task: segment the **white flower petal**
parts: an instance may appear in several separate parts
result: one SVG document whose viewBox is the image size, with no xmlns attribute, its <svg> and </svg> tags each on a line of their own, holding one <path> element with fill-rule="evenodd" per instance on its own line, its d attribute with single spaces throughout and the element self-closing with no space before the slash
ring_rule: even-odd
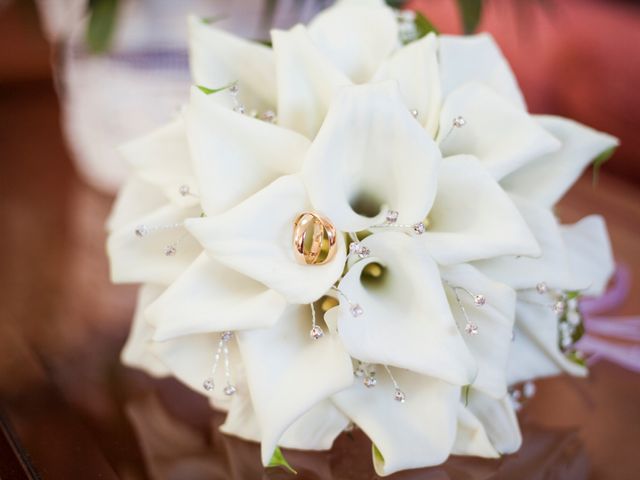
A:
<svg viewBox="0 0 640 480">
<path fill-rule="evenodd" d="M 532 379 L 556 375 L 564 371 L 576 376 L 585 376 L 587 372 L 585 368 L 567 359 L 559 348 L 558 317 L 551 307 L 551 302 L 547 305 L 544 298 L 533 292 L 520 292 L 517 304 L 515 336 L 508 365 L 507 380 L 511 384 Z"/>
<path fill-rule="evenodd" d="M 185 128 L 184 121 L 180 118 L 142 137 L 132 141 L 119 148 L 120 153 L 134 169 L 134 173 L 141 179 L 159 188 L 175 205 L 191 206 L 197 203 L 195 196 L 182 196 L 179 192 L 181 185 L 188 185 L 193 193 L 197 193 L 190 157 Z"/>
<path fill-rule="evenodd" d="M 187 118 L 188 134 L 194 165 L 198 180 L 202 207 L 207 215 L 214 215 L 225 211 L 241 202 L 282 175 L 298 172 L 309 145 L 308 140 L 300 135 L 270 123 L 239 114 L 216 104 L 211 98 L 217 94 L 207 95 L 197 89 L 193 89 Z"/>
<path fill-rule="evenodd" d="M 603 293 L 614 271 L 615 267 L 612 250 L 606 226 L 603 217 L 596 215 L 592 215 L 582 219 L 574 225 L 561 226 L 561 233 L 567 248 L 571 272 L 575 279 L 583 284 L 583 294 L 597 296 Z"/>
<path fill-rule="evenodd" d="M 340 234 L 337 239 L 337 251 L 333 259 L 322 265 L 306 265 L 298 263 L 295 258 L 292 238 L 295 218 L 302 212 L 311 210 L 304 186 L 299 176 L 289 176 L 280 178 L 267 187 L 234 208 L 216 217 L 190 219 L 187 223 L 187 228 L 198 239 L 211 255 L 221 263 L 258 281 L 280 293 L 293 303 L 309 303 L 321 297 L 341 275 L 346 255 L 344 240 Z"/>
<path fill-rule="evenodd" d="M 119 191 L 112 208 L 106 223 L 107 232 L 112 232 L 121 228 L 126 225 L 131 223 L 166 204 L 167 199 L 160 189 L 142 180 L 135 175 L 130 175 Z"/>
<path fill-rule="evenodd" d="M 552 212 L 523 199 L 511 196 L 530 229 L 534 234 L 543 254 L 538 257 L 508 256 L 473 263 L 484 273 L 495 280 L 508 285 L 516 289 L 528 289 L 535 288 L 538 283 L 545 282 L 551 289 L 572 290 L 580 287 L 571 275 L 568 254 L 562 238 L 559 225 Z"/>
<path fill-rule="evenodd" d="M 137 221 L 123 226 L 109 236 L 107 243 L 107 250 L 109 257 L 112 283 L 152 283 L 168 285 L 183 272 L 200 253 L 202 249 L 195 239 L 181 226 L 174 228 L 162 228 L 167 226 L 179 224 L 183 222 L 185 218 L 192 216 L 198 216 L 200 211 L 199 207 L 183 208 L 170 204 L 163 207 L 141 218 Z M 145 225 L 149 230 L 146 236 L 140 238 L 135 234 L 136 226 Z M 176 244 L 176 254 L 172 256 L 165 256 L 165 250 L 169 244 Z"/>
<path fill-rule="evenodd" d="M 472 388 L 468 396 L 468 404 L 466 408 L 478 419 L 483 426 L 494 448 L 501 454 L 508 454 L 517 451 L 520 447 L 522 442 L 522 438 L 517 418 L 510 400 L 507 395 L 498 400 Z"/>
<path fill-rule="evenodd" d="M 386 373 L 379 370 L 376 387 L 367 389 L 361 382 L 354 383 L 352 387 L 333 396 L 334 403 L 366 433 L 384 458 L 374 455 L 374 467 L 378 475 L 385 476 L 400 470 L 430 466 L 442 463 L 449 455 L 456 436 L 457 409 L 460 388 L 427 376 L 420 376 L 405 370 L 391 369 L 399 385 L 406 395 L 406 401 L 402 404 L 394 400 L 394 386 Z"/>
<path fill-rule="evenodd" d="M 261 427 L 262 439 L 261 452 L 264 465 L 268 463 L 281 436 L 293 422 L 314 406 L 334 393 L 348 387 L 353 381 L 352 363 L 337 337 L 326 335 L 317 341 L 310 338 L 311 319 L 310 308 L 305 305 L 290 305 L 278 323 L 271 328 L 241 331 L 237 333 L 238 340 L 258 421 Z M 316 426 L 321 429 L 322 437 L 328 433 L 325 427 L 316 422 Z"/>
<path fill-rule="evenodd" d="M 491 443 L 481 422 L 463 405 L 459 403 L 458 408 L 458 422 L 456 438 L 451 453 L 454 455 L 465 455 L 482 457 L 487 458 L 496 458 L 500 456 Z"/>
<path fill-rule="evenodd" d="M 466 324 L 464 313 L 458 304 L 454 294 L 457 294 L 470 320 L 478 326 L 478 335 L 464 334 L 463 338 L 478 364 L 478 373 L 473 383 L 474 388 L 496 398 L 502 398 L 507 392 L 506 373 L 514 321 L 516 295 L 514 290 L 502 284 L 492 281 L 470 265 L 463 264 L 441 269 L 442 278 L 448 283 L 446 290 L 451 308 L 459 328 L 463 331 Z M 479 307 L 474 302 L 474 295 L 482 294 L 487 302 Z"/>
<path fill-rule="evenodd" d="M 506 190 L 517 194 L 544 206 L 551 207 L 563 196 L 576 181 L 587 166 L 595 160 L 598 155 L 617 146 L 619 141 L 613 136 L 599 132 L 569 119 L 551 116 L 535 116 L 538 123 L 563 143 L 561 149 L 533 161 L 502 179 L 501 183 Z"/>
<path fill-rule="evenodd" d="M 388 208 L 399 211 L 398 223 L 413 224 L 423 220 L 432 205 L 437 186 L 437 168 L 441 155 L 435 144 L 402 103 L 396 82 L 390 81 L 374 84 L 344 88 L 337 94 L 325 121 L 309 151 L 304 167 L 304 177 L 313 205 L 332 219 L 338 229 L 344 231 L 359 231 L 382 222 Z"/>
<path fill-rule="evenodd" d="M 146 323 L 143 312 L 148 305 L 152 302 L 164 291 L 164 287 L 148 284 L 142 286 L 139 291 L 136 308 L 129 336 L 121 353 L 121 359 L 124 364 L 131 367 L 138 368 L 154 376 L 164 376 L 169 374 L 170 372 L 159 359 L 149 348 L 153 332 L 153 328 Z"/>
<path fill-rule="evenodd" d="M 362 316 L 353 317 L 349 304 L 341 297 L 338 325 L 339 335 L 351 356 L 364 362 L 390 365 L 431 376 L 460 385 L 470 384 L 476 376 L 476 365 L 460 334 L 448 305 L 437 267 L 417 240 L 401 233 L 382 233 L 369 236 L 363 242 L 371 251 L 371 256 L 354 264 L 340 283 L 339 288 L 351 302 L 359 304 L 363 310 Z M 367 278 L 363 273 L 364 266 L 374 262 L 379 263 L 384 269 L 383 275 L 376 279 Z"/>
<path fill-rule="evenodd" d="M 240 88 L 239 99 L 249 108 L 263 109 L 272 108 L 276 105 L 275 55 L 271 49 L 258 43 L 248 41 L 223 31 L 204 22 L 199 18 L 192 15 L 189 19 L 190 51 L 190 61 L 193 79 L 195 84 L 211 88 L 220 88 L 233 82 L 238 82 Z"/>
<path fill-rule="evenodd" d="M 309 33 L 315 44 L 331 61 L 336 66 L 355 83 L 363 83 L 369 80 L 382 62 L 398 45 L 398 29 L 396 17 L 392 10 L 383 1 L 343 0 L 318 14 L 309 25 Z"/>
<path fill-rule="evenodd" d="M 486 85 L 519 109 L 526 110 L 525 102 L 511 68 L 491 35 L 487 34 L 481 34 L 470 36 L 457 36 L 441 35 L 439 53 L 443 92 L 445 96 L 449 94 L 459 87 L 469 82 L 478 82 Z"/>
<path fill-rule="evenodd" d="M 305 27 L 299 25 L 288 31 L 273 30 L 271 34 L 276 60 L 278 87 L 278 124 L 284 127 L 298 132 L 313 140 L 323 121 L 334 93 L 339 86 L 351 84 L 350 80 L 333 65 L 329 60 L 313 43 Z"/>
<path fill-rule="evenodd" d="M 429 215 L 429 224 L 426 232 L 421 236 L 431 255 L 441 264 L 452 264 L 506 255 L 540 255 L 540 249 L 533 235 L 512 201 L 497 183 L 475 158 L 461 155 L 444 159 L 441 165 L 437 195 Z"/>
<path fill-rule="evenodd" d="M 496 179 L 498 180 L 543 155 L 556 151 L 561 148 L 561 143 L 537 123 L 531 116 L 516 107 L 487 87 L 476 83 L 469 83 L 455 90 L 446 98 L 441 111 L 438 138 L 443 155 L 468 154 L 476 156 Z M 461 115 L 467 123 L 462 127 L 456 128 L 452 127 L 454 119 Z"/>
<path fill-rule="evenodd" d="M 417 111 L 417 118 L 420 123 L 425 126 L 431 136 L 435 138 L 438 127 L 441 98 L 441 90 L 437 55 L 438 45 L 438 38 L 433 32 L 421 39 L 411 43 L 395 52 L 391 57 L 382 64 L 375 76 L 373 81 L 380 81 L 392 79 L 398 82 L 401 94 L 407 109 Z"/>
<path fill-rule="evenodd" d="M 147 318 L 156 328 L 154 335 L 154 340 L 161 341 L 177 336 L 199 333 L 219 332 L 268 327 L 276 322 L 286 307 L 286 302 L 282 296 L 258 282 L 216 262 L 204 252 L 168 288 L 160 297 L 149 306 L 146 312 Z"/>
</svg>

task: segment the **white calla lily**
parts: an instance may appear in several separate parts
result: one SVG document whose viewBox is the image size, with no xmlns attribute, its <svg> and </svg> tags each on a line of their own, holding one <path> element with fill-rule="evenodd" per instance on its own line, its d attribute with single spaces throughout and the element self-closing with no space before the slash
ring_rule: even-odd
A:
<svg viewBox="0 0 640 480">
<path fill-rule="evenodd" d="M 462 404 L 458 404 L 458 421 L 455 441 L 451 453 L 454 455 L 469 455 L 487 458 L 496 458 L 500 456 L 499 452 L 495 448 L 490 441 L 483 425 L 477 417 L 467 408 Z"/>
<path fill-rule="evenodd" d="M 309 145 L 308 140 L 296 133 L 267 122 L 236 113 L 217 104 L 213 99 L 225 92 L 209 95 L 193 88 L 187 118 L 188 135 L 194 166 L 198 179 L 202 208 L 207 215 L 214 215 L 229 209 L 267 185 L 280 176 L 297 172 L 301 168 L 303 156 Z"/>
<path fill-rule="evenodd" d="M 425 127 L 431 136 L 435 138 L 439 124 L 439 115 L 442 95 L 439 76 L 438 57 L 438 38 L 433 32 L 426 36 L 394 52 L 380 67 L 374 76 L 372 81 L 394 80 L 398 82 L 401 95 L 407 109 L 413 112 L 418 121 Z"/>
<path fill-rule="evenodd" d="M 340 282 L 339 289 L 350 301 L 341 298 L 337 330 L 345 346 L 351 356 L 363 362 L 393 366 L 441 379 L 459 385 L 465 385 L 473 382 L 476 375 L 476 364 L 463 340 L 450 310 L 437 267 L 417 240 L 401 233 L 379 233 L 366 238 L 362 243 L 371 250 L 371 256 L 354 264 Z M 378 278 L 369 278 L 363 269 L 371 263 L 377 263 L 384 269 Z M 361 306 L 363 313 L 355 318 L 351 310 L 355 303 Z"/>
<path fill-rule="evenodd" d="M 501 183 L 506 190 L 528 199 L 542 206 L 551 207 L 563 196 L 579 177 L 587 166 L 600 155 L 618 146 L 618 141 L 615 137 L 595 130 L 568 119 L 552 116 L 535 116 L 536 122 L 562 142 L 562 147 L 557 151 L 543 156 L 529 163 L 502 179 Z"/>
<path fill-rule="evenodd" d="M 433 205 L 429 213 L 427 230 L 421 237 L 432 256 L 441 264 L 453 264 L 494 257 L 501 255 L 520 255 L 535 256 L 541 253 L 535 238 L 514 204 L 497 183 L 475 158 L 464 155 L 445 158 L 441 164 L 438 182 L 438 191 Z"/>
<path fill-rule="evenodd" d="M 482 83 L 507 100 L 518 109 L 526 111 L 525 102 L 514 75 L 508 63 L 491 35 L 484 33 L 470 36 L 458 36 L 444 35 L 440 36 L 439 56 L 443 94 L 448 95 L 461 86 L 470 82 Z"/>
<path fill-rule="evenodd" d="M 331 219 L 340 231 L 359 231 L 384 222 L 388 208 L 399 212 L 398 223 L 414 224 L 423 220 L 431 207 L 436 192 L 437 169 L 441 156 L 435 144 L 402 104 L 396 81 L 344 88 L 336 96 L 325 121 L 310 149 L 304 165 L 304 177 L 313 206 Z"/>
<path fill-rule="evenodd" d="M 562 143 L 543 128 L 527 113 L 516 107 L 489 88 L 479 83 L 467 83 L 453 91 L 445 98 L 440 115 L 440 128 L 437 138 L 444 157 L 459 154 L 471 154 L 478 158 L 492 175 L 498 180 L 537 158 L 560 149 Z M 453 126 L 454 119 L 461 117 L 466 121 L 464 127 L 458 128 Z"/>
<path fill-rule="evenodd" d="M 284 313 L 278 322 L 272 328 L 250 330 L 238 332 L 237 336 L 258 421 L 261 427 L 262 441 L 261 449 L 263 464 L 268 463 L 281 436 L 293 422 L 322 400 L 347 387 L 353 382 L 352 362 L 338 339 L 331 335 L 326 335 L 319 341 L 313 341 L 308 337 L 311 322 L 310 307 L 303 305 L 291 305 Z M 310 365 L 316 366 L 310 371 Z"/>
<path fill-rule="evenodd" d="M 309 33 L 318 49 L 340 70 L 355 83 L 363 83 L 370 80 L 384 59 L 388 57 L 399 45 L 397 20 L 392 10 L 381 0 L 340 0 L 333 6 L 318 14 L 309 25 Z"/>
<path fill-rule="evenodd" d="M 155 327 L 154 337 L 155 341 L 162 341 L 173 337 L 198 333 L 220 332 L 269 327 L 279 319 L 286 307 L 286 302 L 281 295 L 250 278 L 245 276 L 218 263 L 203 252 L 168 288 L 165 292 L 146 309 L 147 320 Z"/>
<path fill-rule="evenodd" d="M 208 24 L 198 17 L 192 16 L 189 19 L 189 49 L 191 70 L 194 83 L 210 88 L 219 88 L 234 82 L 240 82 L 243 87 L 239 94 L 240 101 L 250 104 L 252 108 L 267 109 L 275 107 L 277 98 L 274 51 L 266 46 L 255 42 L 248 41 Z M 232 104 L 224 97 L 217 97 L 214 101 L 230 106 Z"/>
<path fill-rule="evenodd" d="M 189 219 L 186 223 L 188 229 L 217 261 L 260 282 L 279 293 L 292 303 L 309 303 L 316 300 L 326 292 L 341 275 L 346 257 L 346 250 L 342 236 L 338 235 L 334 258 L 322 265 L 302 265 L 295 259 L 292 241 L 294 220 L 302 212 L 312 210 L 304 185 L 299 176 L 293 175 L 280 178 L 239 205 L 218 216 Z"/>
<path fill-rule="evenodd" d="M 392 369 L 392 373 L 406 395 L 406 401 L 402 403 L 392 401 L 394 386 L 387 374 L 380 374 L 375 388 L 368 389 L 360 383 L 355 383 L 349 388 L 333 396 L 333 401 L 338 407 L 342 411 L 364 431 L 374 444 L 373 462 L 377 474 L 383 476 L 391 474 L 400 470 L 430 466 L 442 463 L 449 455 L 456 437 L 457 411 L 460 388 L 435 378 L 419 375 L 400 369 Z"/>
<path fill-rule="evenodd" d="M 131 175 L 126 181 L 118 193 L 109 216 L 106 223 L 107 232 L 112 232 L 119 229 L 125 225 L 130 224 L 145 215 L 159 208 L 167 203 L 166 195 L 155 186 L 150 184 L 134 175 Z"/>
<path fill-rule="evenodd" d="M 459 330 L 464 331 L 468 319 L 478 327 L 478 333 L 474 335 L 464 335 L 464 341 L 478 364 L 478 373 L 472 384 L 473 388 L 496 398 L 503 398 L 507 393 L 506 373 L 513 329 L 516 297 L 515 291 L 507 286 L 491 280 L 469 264 L 461 264 L 454 266 L 441 268 L 441 274 L 446 286 L 445 290 L 449 301 L 450 308 L 456 320 Z M 478 295 L 482 300 L 475 300 Z"/>
</svg>

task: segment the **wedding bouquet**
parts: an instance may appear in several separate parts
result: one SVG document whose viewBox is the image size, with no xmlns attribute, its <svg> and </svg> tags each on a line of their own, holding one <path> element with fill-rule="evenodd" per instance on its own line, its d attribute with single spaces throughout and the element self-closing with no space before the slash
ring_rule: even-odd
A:
<svg viewBox="0 0 640 480">
<path fill-rule="evenodd" d="M 420 14 L 394 11 L 378 0 L 344 0 L 319 14 L 309 25 L 271 31 L 271 44 L 253 43 L 231 35 L 198 18 L 190 18 L 190 56 L 194 86 L 189 103 L 171 124 L 121 148 L 133 169 L 116 202 L 109 224 L 108 248 L 113 281 L 142 283 L 131 334 L 123 352 L 124 362 L 155 375 L 171 375 L 209 398 L 213 407 L 228 412 L 221 431 L 261 443 L 263 465 L 286 464 L 279 447 L 315 450 L 329 449 L 339 433 L 357 426 L 372 440 L 374 469 L 380 475 L 442 463 L 450 454 L 495 457 L 516 451 L 522 441 L 514 409 L 534 391 L 530 380 L 563 372 L 586 376 L 585 359 L 574 345 L 583 330 L 579 296 L 601 294 L 614 268 L 603 218 L 590 216 L 573 225 L 560 225 L 552 209 L 588 165 L 612 152 L 617 139 L 564 118 L 529 114 L 512 72 L 490 36 L 438 36 Z"/>
</svg>

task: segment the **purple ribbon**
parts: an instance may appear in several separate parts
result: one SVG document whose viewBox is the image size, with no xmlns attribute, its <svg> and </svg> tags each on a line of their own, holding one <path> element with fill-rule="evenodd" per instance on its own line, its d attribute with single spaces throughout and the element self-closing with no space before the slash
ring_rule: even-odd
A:
<svg viewBox="0 0 640 480">
<path fill-rule="evenodd" d="M 585 297 L 580 302 L 580 308 L 584 318 L 585 334 L 575 346 L 581 351 L 588 355 L 588 363 L 592 364 L 602 359 L 608 360 L 630 370 L 640 373 L 640 316 L 618 316 L 602 315 L 621 306 L 629 294 L 631 285 L 631 273 L 629 268 L 622 264 L 617 264 L 611 287 L 601 297 Z"/>
</svg>

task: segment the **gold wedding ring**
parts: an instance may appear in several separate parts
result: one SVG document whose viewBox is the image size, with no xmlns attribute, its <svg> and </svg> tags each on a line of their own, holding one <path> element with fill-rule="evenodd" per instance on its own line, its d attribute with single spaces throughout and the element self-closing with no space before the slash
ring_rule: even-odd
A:
<svg viewBox="0 0 640 480">
<path fill-rule="evenodd" d="M 297 260 L 301 263 L 309 265 L 321 265 L 330 261 L 334 256 L 336 252 L 337 246 L 336 242 L 337 238 L 335 227 L 325 218 L 315 213 L 309 212 L 302 212 L 296 219 L 294 223 L 293 238 L 294 251 Z"/>
</svg>

